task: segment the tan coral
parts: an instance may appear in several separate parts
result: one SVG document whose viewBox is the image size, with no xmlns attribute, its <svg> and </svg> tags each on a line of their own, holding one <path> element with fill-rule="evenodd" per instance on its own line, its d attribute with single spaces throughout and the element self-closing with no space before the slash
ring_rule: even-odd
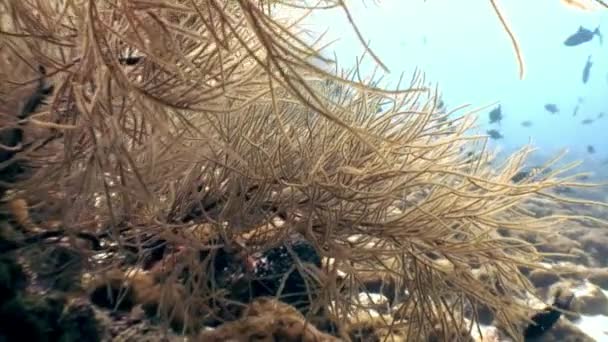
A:
<svg viewBox="0 0 608 342">
<path fill-rule="evenodd" d="M 338 338 L 321 332 L 311 324 L 305 320 L 303 316 L 294 308 L 284 303 L 279 302 L 275 300 L 266 298 L 262 298 L 255 301 L 247 308 L 243 317 L 236 321 L 226 323 L 215 329 L 210 331 L 205 331 L 199 334 L 196 341 L 205 342 L 210 342 L 231 341 L 238 342 L 259 341 L 294 342 L 298 341 L 305 342 L 336 342 L 340 341 Z"/>
<path fill-rule="evenodd" d="M 121 310 L 129 311 L 139 304 L 150 317 L 159 316 L 169 322 L 177 330 L 191 331 L 199 328 L 205 317 L 204 306 L 193 302 L 188 305 L 189 297 L 183 286 L 165 278 L 165 283 L 159 283 L 153 274 L 141 270 L 135 269 L 124 272 L 114 268 L 101 276 L 87 280 L 86 284 L 90 298 L 95 304 L 112 309 L 117 308 Z"/>
</svg>

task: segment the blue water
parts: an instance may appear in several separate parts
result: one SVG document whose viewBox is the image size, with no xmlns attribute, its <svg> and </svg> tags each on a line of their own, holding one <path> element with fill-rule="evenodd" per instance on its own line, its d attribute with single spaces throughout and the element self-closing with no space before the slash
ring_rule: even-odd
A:
<svg viewBox="0 0 608 342">
<path fill-rule="evenodd" d="M 585 12 L 566 7 L 557 0 L 498 0 L 499 4 L 520 44 L 525 61 L 526 71 L 524 79 L 519 79 L 518 68 L 510 40 L 493 11 L 488 0 L 455 1 L 449 0 L 385 0 L 381 1 L 348 1 L 353 18 L 371 47 L 390 71 L 385 77 L 385 85 L 394 84 L 403 71 L 406 80 L 416 68 L 423 71 L 429 84 L 439 86 L 449 108 L 468 103 L 474 106 L 482 106 L 498 101 L 502 106 L 504 118 L 500 126 L 495 126 L 506 138 L 494 143 L 506 151 L 511 151 L 531 141 L 540 149 L 540 154 L 547 157 L 568 148 L 568 158 L 584 160 L 586 170 L 592 169 L 601 175 L 608 166 L 602 164 L 608 157 L 608 10 Z M 305 22 L 308 28 L 318 32 L 328 30 L 325 41 L 339 40 L 323 51 L 328 56 L 337 55 L 339 64 L 345 68 L 351 68 L 364 51 L 341 10 L 328 10 L 315 13 Z M 578 30 L 581 25 L 592 30 L 599 26 L 604 33 L 606 42 L 602 45 L 596 37 L 590 42 L 574 47 L 566 47 L 563 43 L 567 37 Z M 583 84 L 581 72 L 590 54 L 593 62 L 588 83 Z M 370 57 L 364 59 L 361 68 L 363 75 L 371 75 L 376 65 Z M 488 130 L 487 110 L 479 115 L 480 133 Z M 555 103 L 561 112 L 551 116 L 543 107 L 547 103 Z M 580 124 L 583 119 L 596 117 L 602 111 L 607 116 L 589 125 Z M 534 126 L 527 128 L 520 126 L 523 120 L 531 120 Z M 576 117 L 571 116 L 580 98 L 582 102 Z M 586 150 L 588 145 L 593 145 L 597 153 L 589 154 Z"/>
</svg>

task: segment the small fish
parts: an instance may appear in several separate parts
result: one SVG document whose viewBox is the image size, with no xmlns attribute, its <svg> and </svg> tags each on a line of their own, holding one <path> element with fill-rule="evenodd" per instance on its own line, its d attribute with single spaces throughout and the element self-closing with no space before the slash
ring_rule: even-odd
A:
<svg viewBox="0 0 608 342">
<path fill-rule="evenodd" d="M 525 180 L 529 180 L 533 181 L 538 180 L 544 176 L 552 172 L 551 168 L 544 166 L 532 166 L 519 171 L 511 178 L 511 181 L 515 183 L 519 183 Z"/>
<path fill-rule="evenodd" d="M 544 106 L 545 110 L 546 110 L 552 114 L 555 114 L 559 112 L 559 111 L 558 107 L 554 104 L 550 103 L 551 104 L 547 104 Z"/>
<path fill-rule="evenodd" d="M 504 136 L 500 134 L 500 132 L 494 129 L 490 129 L 492 130 L 488 130 L 487 133 L 490 137 L 490 138 L 495 140 L 504 138 Z"/>
<path fill-rule="evenodd" d="M 528 120 L 524 121 L 520 124 L 524 127 L 530 127 L 532 126 L 532 122 Z"/>
<path fill-rule="evenodd" d="M 538 174 L 539 170 L 536 168 L 529 168 L 531 169 L 522 170 L 518 171 L 510 180 L 514 183 L 520 183 L 526 179 L 530 180 L 531 179 Z"/>
<path fill-rule="evenodd" d="M 445 110 L 446 106 L 444 101 L 443 99 L 439 99 L 437 106 L 437 110 L 441 111 Z"/>
<path fill-rule="evenodd" d="M 573 118 L 575 116 L 577 116 L 579 109 L 579 105 L 577 104 L 574 109 L 573 112 L 573 116 L 572 114 Z"/>
<path fill-rule="evenodd" d="M 594 121 L 595 120 L 591 119 L 587 118 L 589 119 L 583 119 L 585 120 L 581 121 L 581 124 L 586 125 L 593 123 Z"/>
<path fill-rule="evenodd" d="M 598 26 L 594 31 L 588 29 L 581 26 L 580 25 L 578 31 L 567 38 L 564 42 L 564 46 L 576 46 L 588 42 L 593 39 L 594 36 L 597 35 L 600 41 L 600 45 L 603 44 L 603 38 Z"/>
<path fill-rule="evenodd" d="M 524 170 L 520 171 L 518 171 L 511 179 L 512 182 L 515 183 L 519 183 L 525 179 L 530 177 L 531 175 L 530 171 Z"/>
<path fill-rule="evenodd" d="M 593 63 L 591 60 L 592 55 L 589 55 L 586 63 L 583 70 L 582 75 L 582 80 L 585 85 L 589 79 L 591 67 L 592 67 Z"/>
<path fill-rule="evenodd" d="M 562 195 L 566 194 L 570 194 L 574 193 L 574 189 L 570 187 L 562 186 L 558 186 L 553 189 L 553 191 L 557 194 Z"/>
<path fill-rule="evenodd" d="M 118 62 L 119 60 L 119 63 L 124 65 L 131 66 L 135 65 L 144 59 L 143 58 L 142 56 L 127 56 L 125 57 L 119 57 Z"/>
<path fill-rule="evenodd" d="M 499 105 L 491 111 L 490 112 L 489 114 L 490 124 L 493 124 L 497 122 L 500 124 L 501 121 L 503 117 L 502 115 L 501 106 Z"/>
<path fill-rule="evenodd" d="M 597 119 L 600 119 L 604 117 L 604 112 L 600 112 L 597 117 Z"/>
<path fill-rule="evenodd" d="M 575 177 L 576 180 L 581 181 L 588 181 L 590 178 L 591 177 L 587 174 L 581 174 L 583 175 L 579 175 Z"/>
<path fill-rule="evenodd" d="M 591 154 L 595 153 L 595 150 L 593 146 L 592 145 L 588 145 L 587 147 L 587 151 L 590 155 Z"/>
</svg>

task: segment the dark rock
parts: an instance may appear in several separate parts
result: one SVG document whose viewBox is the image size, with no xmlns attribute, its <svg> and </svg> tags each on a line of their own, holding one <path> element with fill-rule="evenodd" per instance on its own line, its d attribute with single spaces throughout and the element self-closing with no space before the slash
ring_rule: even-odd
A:
<svg viewBox="0 0 608 342">
<path fill-rule="evenodd" d="M 59 295 L 45 295 L 44 297 L 36 295 L 29 295 L 23 296 L 19 294 L 0 306 L 0 340 L 5 341 L 59 341 L 66 342 L 89 341 L 93 342 L 102 341 L 93 309 L 85 302 L 76 302 L 68 306 L 65 296 Z"/>
<path fill-rule="evenodd" d="M 27 283 L 27 277 L 22 267 L 11 256 L 4 255 L 0 257 L 0 305 L 1 305 L 12 298 L 17 295 L 17 293 L 24 290 Z"/>
<path fill-rule="evenodd" d="M 376 273 L 364 273 L 359 276 L 359 281 L 361 282 L 362 286 L 361 290 L 365 292 L 371 293 L 380 294 L 386 297 L 391 305 L 394 303 L 397 296 L 397 281 L 393 275 L 382 272 L 378 272 Z"/>
<path fill-rule="evenodd" d="M 91 286 L 89 293 L 89 300 L 99 307 L 112 310 L 129 311 L 137 304 L 135 289 L 130 283 L 125 283 L 125 279 L 123 274 L 119 272 L 109 272 L 106 276 Z"/>
<path fill-rule="evenodd" d="M 61 340 L 66 342 L 71 341 L 89 341 L 93 342 L 97 341 L 101 341 L 103 333 L 100 328 L 100 325 L 95 316 L 95 312 L 90 304 L 86 300 L 80 299 L 69 304 L 66 309 L 61 319 L 62 336 Z"/>
<path fill-rule="evenodd" d="M 553 328 L 560 318 L 562 313 L 557 309 L 568 310 L 575 296 L 571 293 L 565 293 L 561 291 L 556 291 L 554 299 L 553 307 L 548 307 L 532 316 L 531 319 L 534 323 L 529 324 L 524 331 L 524 337 L 526 341 L 541 337 Z"/>
<path fill-rule="evenodd" d="M 572 323 L 566 319 L 561 318 L 557 321 L 553 328 L 548 331 L 544 334 L 540 336 L 536 337 L 529 337 L 525 338 L 525 342 L 553 342 L 557 341 L 564 342 L 594 342 L 595 340 L 587 335 Z"/>
<path fill-rule="evenodd" d="M 251 284 L 252 290 L 251 294 L 253 298 L 279 295 L 280 300 L 306 312 L 306 310 L 310 303 L 310 296 L 314 297 L 314 293 L 307 293 L 307 288 L 314 292 L 315 288 L 314 282 L 309 277 L 307 281 L 297 268 L 294 257 L 297 257 L 302 264 L 307 263 L 317 268 L 321 268 L 321 259 L 312 245 L 303 240 L 296 240 L 296 241 L 271 249 L 263 253 L 256 263 L 254 274 Z"/>
</svg>

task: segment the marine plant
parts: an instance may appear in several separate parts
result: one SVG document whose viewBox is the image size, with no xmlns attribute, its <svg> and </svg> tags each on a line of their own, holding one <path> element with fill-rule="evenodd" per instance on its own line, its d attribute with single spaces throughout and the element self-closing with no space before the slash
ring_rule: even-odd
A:
<svg viewBox="0 0 608 342">
<path fill-rule="evenodd" d="M 327 72 L 312 60 L 328 61 L 299 37 L 298 19 L 280 20 L 271 14 L 277 2 L 245 0 L 94 0 L 19 1 L 1 0 L 0 5 L 0 87 L 3 128 L 19 124 L 25 134 L 14 155 L 0 166 L 21 162 L 28 175 L 7 186 L 6 200 L 26 198 L 35 229 L 24 229 L 25 238 L 11 250 L 63 235 L 87 257 L 86 270 L 91 274 L 148 263 L 162 287 L 179 288 L 178 295 L 162 301 L 155 308 L 164 319 L 179 309 L 183 331 L 190 332 L 201 326 L 235 318 L 232 311 L 252 298 L 247 269 L 260 269 L 268 252 L 291 256 L 292 263 L 276 266 L 283 270 L 275 290 L 284 291 L 295 271 L 307 314 L 330 316 L 337 326 L 346 325 L 361 305 L 357 295 L 364 286 L 361 278 L 372 271 L 394 279 L 399 304 L 395 311 L 402 318 L 385 324 L 402 329 L 411 340 L 473 329 L 475 324 L 462 318 L 467 308 L 489 307 L 511 336 L 521 340 L 521 326 L 530 312 L 520 299 L 532 288 L 519 269 L 533 266 L 541 257 L 532 244 L 498 234 L 499 229 L 542 231 L 573 216 L 559 215 L 537 218 L 523 206 L 529 199 L 540 198 L 555 202 L 577 201 L 550 193 L 557 186 L 587 186 L 559 176 L 566 167 L 533 179 L 512 183 L 531 150 L 527 148 L 516 153 L 503 164 L 496 166 L 484 138 L 470 133 L 475 124 L 475 111 L 462 107 L 447 111 L 440 104 L 440 94 L 418 73 L 397 90 L 387 90 L 360 79 L 357 72 Z M 43 77 L 54 86 L 42 109 L 16 121 L 25 88 Z M 298 250 L 298 241 L 304 241 L 316 256 L 306 258 Z M 349 13 L 343 1 L 321 1 L 315 8 L 339 6 Z M 490 281 L 474 276 L 475 268 L 490 274 Z M 302 1 L 284 1 L 281 5 L 306 6 Z M 169 267 L 157 255 L 173 260 Z"/>
</svg>

